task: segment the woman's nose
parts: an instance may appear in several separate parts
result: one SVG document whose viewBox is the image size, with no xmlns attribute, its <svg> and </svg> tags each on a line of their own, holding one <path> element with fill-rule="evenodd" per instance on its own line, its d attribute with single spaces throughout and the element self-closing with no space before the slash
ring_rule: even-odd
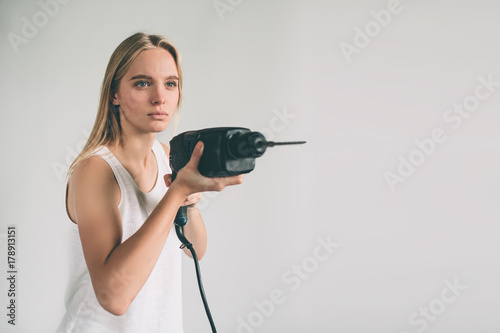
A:
<svg viewBox="0 0 500 333">
<path fill-rule="evenodd" d="M 165 89 L 162 88 L 164 87 L 158 87 L 155 91 L 152 97 L 151 101 L 153 105 L 161 105 L 165 103 L 165 93 L 166 95 Z"/>
</svg>

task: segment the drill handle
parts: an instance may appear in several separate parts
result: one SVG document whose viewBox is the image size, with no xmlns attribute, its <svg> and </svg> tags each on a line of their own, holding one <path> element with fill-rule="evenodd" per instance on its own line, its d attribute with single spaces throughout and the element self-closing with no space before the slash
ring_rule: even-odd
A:
<svg viewBox="0 0 500 333">
<path fill-rule="evenodd" d="M 183 206 L 179 208 L 179 209 L 174 220 L 174 223 L 178 226 L 182 227 L 186 225 L 188 220 L 187 211 L 187 207 L 185 206 Z"/>
</svg>

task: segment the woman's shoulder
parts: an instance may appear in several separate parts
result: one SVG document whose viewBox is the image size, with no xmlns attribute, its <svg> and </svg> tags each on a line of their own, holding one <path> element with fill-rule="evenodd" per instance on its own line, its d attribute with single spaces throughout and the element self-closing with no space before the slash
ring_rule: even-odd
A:
<svg viewBox="0 0 500 333">
<path fill-rule="evenodd" d="M 114 175 L 112 170 L 108 163 L 102 158 L 96 155 L 92 155 L 78 162 L 73 171 L 71 176 L 71 180 L 75 179 L 78 181 L 84 181 L 101 182 L 106 182 L 106 180 L 114 180 Z"/>
<path fill-rule="evenodd" d="M 92 198 L 91 201 L 108 202 L 116 206 L 118 205 L 121 199 L 119 187 L 115 179 L 113 171 L 106 161 L 100 157 L 93 155 L 82 160 L 76 165 L 68 182 L 66 201 L 68 214 L 71 220 L 75 221 L 76 212 L 75 211 L 74 201 L 78 198 Z"/>
</svg>

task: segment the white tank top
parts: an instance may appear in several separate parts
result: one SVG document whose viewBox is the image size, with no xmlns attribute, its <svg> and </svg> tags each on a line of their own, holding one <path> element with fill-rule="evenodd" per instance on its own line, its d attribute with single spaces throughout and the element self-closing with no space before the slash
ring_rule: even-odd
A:
<svg viewBox="0 0 500 333">
<path fill-rule="evenodd" d="M 111 332 L 152 333 L 157 332 L 183 333 L 182 316 L 181 269 L 181 255 L 183 251 L 179 249 L 180 244 L 173 227 L 170 232 L 157 262 L 148 279 L 123 316 L 116 316 L 104 310 L 98 302 L 92 286 L 88 270 L 84 258 L 77 225 L 71 221 L 70 231 L 69 268 L 69 279 L 65 296 L 66 312 L 56 333 L 107 333 Z M 154 141 L 153 150 L 158 163 L 158 175 L 155 186 L 148 194 L 140 191 L 130 174 L 110 152 L 107 148 L 103 147 L 95 152 L 109 164 L 113 171 L 121 192 L 121 199 L 119 206 L 123 229 L 122 242 L 135 233 L 141 226 L 167 191 L 163 176 L 171 172 L 165 152 L 159 141 Z M 119 279 L 110 283 L 110 288 L 119 287 Z"/>
</svg>

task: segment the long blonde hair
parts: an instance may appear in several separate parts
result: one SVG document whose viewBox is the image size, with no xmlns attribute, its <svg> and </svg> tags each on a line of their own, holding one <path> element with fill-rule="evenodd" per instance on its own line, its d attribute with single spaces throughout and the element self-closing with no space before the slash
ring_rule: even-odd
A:
<svg viewBox="0 0 500 333">
<path fill-rule="evenodd" d="M 74 169 L 79 162 L 87 158 L 99 147 L 107 145 L 112 145 L 116 148 L 121 142 L 121 129 L 119 113 L 111 101 L 114 94 L 117 90 L 121 79 L 129 69 L 133 61 L 142 51 L 157 48 L 163 48 L 171 54 L 175 61 L 179 78 L 179 101 L 175 113 L 178 115 L 180 109 L 182 97 L 182 81 L 181 62 L 180 55 L 174 45 L 164 37 L 159 35 L 152 35 L 140 32 L 134 34 L 123 41 L 115 50 L 111 56 L 106 69 L 101 89 L 99 105 L 98 110 L 93 128 L 83 149 L 70 166 L 67 175 L 70 176 Z M 175 128 L 178 120 L 177 115 L 175 122 Z"/>
</svg>

